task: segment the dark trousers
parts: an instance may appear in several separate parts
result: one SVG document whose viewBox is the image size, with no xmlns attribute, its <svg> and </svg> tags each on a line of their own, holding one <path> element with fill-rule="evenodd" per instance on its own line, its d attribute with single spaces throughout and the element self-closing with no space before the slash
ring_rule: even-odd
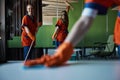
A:
<svg viewBox="0 0 120 80">
<path fill-rule="evenodd" d="M 28 54 L 28 57 L 27 59 L 32 59 L 33 57 L 34 51 L 33 46 L 31 49 L 29 53 L 29 55 L 28 53 L 30 46 L 26 46 L 22 47 L 24 48 L 24 59 L 25 59 Z"/>
<path fill-rule="evenodd" d="M 56 40 L 54 42 L 53 40 L 53 45 L 55 45 L 55 49 L 56 47 L 57 49 L 62 42 L 60 42 Z"/>
<path fill-rule="evenodd" d="M 118 55 L 120 58 L 120 45 L 118 45 Z"/>
</svg>

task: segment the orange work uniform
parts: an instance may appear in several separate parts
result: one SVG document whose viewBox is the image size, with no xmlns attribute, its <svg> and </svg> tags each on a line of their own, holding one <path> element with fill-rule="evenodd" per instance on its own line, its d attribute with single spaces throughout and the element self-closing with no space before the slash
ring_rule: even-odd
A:
<svg viewBox="0 0 120 80">
<path fill-rule="evenodd" d="M 118 13 L 118 16 L 116 20 L 114 31 L 114 42 L 118 45 L 120 45 L 120 10 Z"/>
<path fill-rule="evenodd" d="M 57 34 L 56 40 L 60 42 L 63 42 L 65 39 L 68 33 L 68 24 L 63 23 L 62 19 L 59 19 L 57 22 L 56 26 L 60 27 L 59 28 L 59 30 Z"/>
<path fill-rule="evenodd" d="M 28 15 L 25 15 L 22 20 L 22 33 L 21 37 L 22 41 L 22 46 L 30 46 L 32 41 L 25 31 L 24 28 L 24 26 L 27 26 L 30 31 L 32 34 L 32 35 L 36 36 L 35 35 L 37 28 L 37 22 L 35 17 L 33 17 L 33 18 Z"/>
</svg>

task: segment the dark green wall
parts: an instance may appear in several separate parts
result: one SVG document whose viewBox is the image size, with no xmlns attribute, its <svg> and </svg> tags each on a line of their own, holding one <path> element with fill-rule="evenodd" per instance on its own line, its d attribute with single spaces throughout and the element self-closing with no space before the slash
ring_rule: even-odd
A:
<svg viewBox="0 0 120 80">
<path fill-rule="evenodd" d="M 87 33 L 83 39 L 77 46 L 80 47 L 78 46 L 88 47 L 93 46 L 93 43 L 96 42 L 106 42 L 107 39 L 110 34 L 113 34 L 115 22 L 116 17 L 117 13 L 117 11 L 112 11 L 110 8 L 108 11 L 108 14 L 104 16 L 97 16 L 95 19 L 95 20 L 90 29 Z M 36 47 L 55 47 L 52 45 L 52 41 L 51 37 L 53 33 L 55 28 L 56 18 L 53 18 L 53 25 L 44 25 L 40 28 L 39 29 L 38 33 L 37 34 L 37 40 Z M 81 12 L 83 8 L 83 1 L 81 0 L 79 0 L 79 3 L 74 3 L 72 4 L 74 8 L 74 10 L 70 10 L 69 15 L 69 31 L 70 31 L 74 24 L 78 19 L 80 16 Z M 106 28 L 108 25 L 108 30 L 106 33 Z M 10 47 L 10 42 L 9 45 Z"/>
<path fill-rule="evenodd" d="M 83 46 L 87 46 L 85 47 L 93 45 L 93 43 L 98 42 L 106 42 L 106 40 L 107 40 L 109 35 L 112 34 L 113 34 L 114 29 L 115 21 L 117 15 L 117 11 L 113 11 L 110 9 L 109 11 L 108 9 L 108 14 L 103 16 L 104 15 L 100 15 L 96 17 L 93 24 L 92 25 L 90 29 L 87 33 L 82 42 Z"/>
</svg>

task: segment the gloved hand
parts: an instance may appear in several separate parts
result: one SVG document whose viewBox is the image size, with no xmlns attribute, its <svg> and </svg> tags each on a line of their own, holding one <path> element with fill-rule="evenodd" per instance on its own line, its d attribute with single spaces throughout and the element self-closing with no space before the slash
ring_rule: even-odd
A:
<svg viewBox="0 0 120 80">
<path fill-rule="evenodd" d="M 30 60 L 26 61 L 24 65 L 27 66 L 31 66 L 35 65 L 42 64 L 48 67 L 57 66 L 59 66 L 65 63 L 66 61 L 70 59 L 70 58 L 73 53 L 73 46 L 69 43 L 64 42 L 64 43 L 60 45 L 54 55 L 50 56 L 50 55 L 41 56 L 43 57 L 34 60 Z"/>
<path fill-rule="evenodd" d="M 35 41 L 35 36 L 30 33 L 32 32 L 29 32 L 28 35 L 32 41 Z"/>
</svg>

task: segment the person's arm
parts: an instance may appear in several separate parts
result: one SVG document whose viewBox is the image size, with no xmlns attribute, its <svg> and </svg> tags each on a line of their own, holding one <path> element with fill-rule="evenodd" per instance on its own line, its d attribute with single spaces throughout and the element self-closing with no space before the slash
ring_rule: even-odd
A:
<svg viewBox="0 0 120 80">
<path fill-rule="evenodd" d="M 24 26 L 25 31 L 32 41 L 35 41 L 35 37 L 30 31 L 27 26 Z"/>
<path fill-rule="evenodd" d="M 85 34 L 91 26 L 92 23 L 97 14 L 97 11 L 89 8 L 85 8 L 83 11 L 81 16 L 75 24 L 72 29 L 65 41 L 65 42 L 70 43 L 73 45 L 74 48 L 81 40 L 84 36 Z"/>
<path fill-rule="evenodd" d="M 84 36 L 87 31 L 90 27 L 93 21 L 97 14 L 97 10 L 96 10 L 89 8 L 85 8 L 83 11 L 82 15 L 81 16 L 77 22 L 76 22 L 68 36 L 65 40 L 57 49 L 55 53 L 51 56 L 46 55 L 46 56 L 41 57 L 41 58 L 30 61 L 28 61 L 24 64 L 27 66 L 31 66 L 39 64 L 43 64 L 48 67 L 55 66 L 59 66 L 63 64 L 68 60 L 69 60 L 71 56 L 73 53 L 73 49 Z"/>
<path fill-rule="evenodd" d="M 112 8 L 112 10 L 120 10 L 120 6 L 115 6 L 117 7 Z"/>
<path fill-rule="evenodd" d="M 70 7 L 71 6 L 67 6 L 66 9 L 67 15 L 69 13 Z"/>
<path fill-rule="evenodd" d="M 72 9 L 73 11 L 73 8 L 71 4 L 66 0 L 64 1 L 66 5 L 66 12 L 69 13 L 69 10 Z"/>
<path fill-rule="evenodd" d="M 58 25 L 55 29 L 55 30 L 52 36 L 52 39 L 55 40 L 57 36 L 58 31 L 59 33 L 59 29 Z"/>
</svg>

